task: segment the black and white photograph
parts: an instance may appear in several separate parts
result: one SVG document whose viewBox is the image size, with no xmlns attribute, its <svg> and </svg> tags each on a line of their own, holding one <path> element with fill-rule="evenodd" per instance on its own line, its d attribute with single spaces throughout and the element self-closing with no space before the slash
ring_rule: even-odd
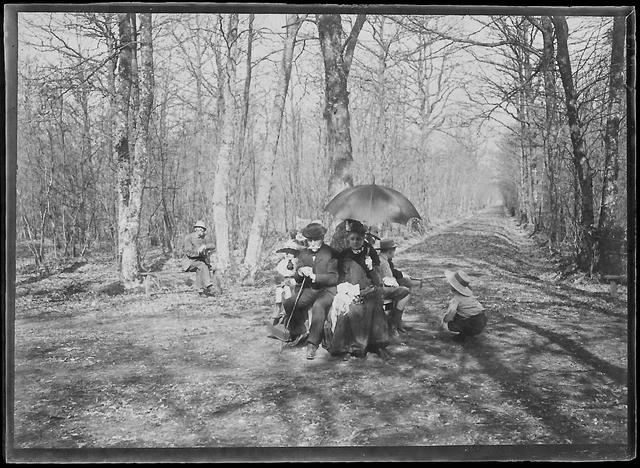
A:
<svg viewBox="0 0 640 468">
<path fill-rule="evenodd" d="M 5 149 L 3 324 L 3 450 L 6 463 L 157 463 L 630 461 L 636 458 L 635 286 L 636 232 L 636 15 L 634 6 L 535 7 L 252 3 L 134 3 L 39 3 L 4 5 Z"/>
</svg>

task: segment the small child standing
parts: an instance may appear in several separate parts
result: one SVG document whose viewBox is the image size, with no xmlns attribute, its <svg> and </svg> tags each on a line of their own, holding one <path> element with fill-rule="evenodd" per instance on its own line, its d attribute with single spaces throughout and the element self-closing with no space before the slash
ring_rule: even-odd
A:
<svg viewBox="0 0 640 468">
<path fill-rule="evenodd" d="M 284 254 L 284 258 L 282 258 L 276 266 L 276 272 L 284 278 L 276 287 L 275 294 L 275 303 L 274 320 L 276 321 L 285 314 L 282 307 L 283 300 L 287 299 L 292 296 L 296 283 L 294 276 L 297 269 L 297 265 L 298 261 L 297 256 L 302 248 L 294 241 L 288 241 L 285 246 L 276 252 Z"/>
<path fill-rule="evenodd" d="M 454 341 L 463 342 L 469 337 L 479 335 L 484 329 L 487 322 L 487 318 L 484 312 L 484 308 L 475 297 L 469 287 L 470 281 L 468 276 L 461 269 L 454 273 L 446 269 L 444 273 L 454 295 L 449 302 L 448 309 L 442 320 L 441 326 L 444 331 L 450 331 L 458 334 L 452 338 Z"/>
</svg>

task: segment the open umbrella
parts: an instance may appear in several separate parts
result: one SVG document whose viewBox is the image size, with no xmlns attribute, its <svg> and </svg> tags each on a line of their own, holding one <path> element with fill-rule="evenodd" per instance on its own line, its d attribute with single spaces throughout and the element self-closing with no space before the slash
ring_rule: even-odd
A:
<svg viewBox="0 0 640 468">
<path fill-rule="evenodd" d="M 389 221 L 405 225 L 410 219 L 415 218 L 421 219 L 421 217 L 411 202 L 401 193 L 388 187 L 373 184 L 349 187 L 338 194 L 325 206 L 324 211 L 331 213 L 338 219 L 353 219 L 361 221 L 369 225 L 379 224 L 385 221 Z"/>
</svg>

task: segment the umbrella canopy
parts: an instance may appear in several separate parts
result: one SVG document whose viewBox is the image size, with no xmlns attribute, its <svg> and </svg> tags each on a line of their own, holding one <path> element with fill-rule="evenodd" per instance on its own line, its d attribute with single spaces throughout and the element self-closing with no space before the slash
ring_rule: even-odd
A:
<svg viewBox="0 0 640 468">
<path fill-rule="evenodd" d="M 324 211 L 331 213 L 338 219 L 353 219 L 361 221 L 369 225 L 379 224 L 385 221 L 389 221 L 405 225 L 410 219 L 415 218 L 421 219 L 421 217 L 411 202 L 401 193 L 388 187 L 372 184 L 349 187 L 338 194 L 325 206 Z"/>
</svg>

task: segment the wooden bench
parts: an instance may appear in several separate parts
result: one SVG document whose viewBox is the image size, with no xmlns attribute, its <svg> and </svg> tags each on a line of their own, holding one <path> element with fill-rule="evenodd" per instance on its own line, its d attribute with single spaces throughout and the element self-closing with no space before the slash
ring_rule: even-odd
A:
<svg viewBox="0 0 640 468">
<path fill-rule="evenodd" d="M 612 298 L 617 298 L 617 286 L 618 284 L 623 282 L 626 278 L 626 276 L 620 275 L 604 275 L 604 279 L 608 281 L 609 283 L 609 291 Z"/>
</svg>

